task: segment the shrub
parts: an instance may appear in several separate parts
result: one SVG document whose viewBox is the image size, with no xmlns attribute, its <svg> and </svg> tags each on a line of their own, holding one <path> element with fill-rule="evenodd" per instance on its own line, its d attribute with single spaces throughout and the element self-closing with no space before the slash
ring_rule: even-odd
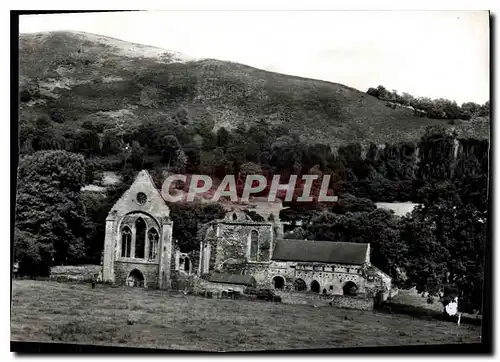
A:
<svg viewBox="0 0 500 362">
<path fill-rule="evenodd" d="M 26 103 L 32 100 L 32 94 L 26 89 L 22 89 L 20 93 L 20 100 L 22 103 Z"/>
<path fill-rule="evenodd" d="M 64 110 L 59 108 L 55 109 L 55 108 L 51 109 L 50 109 L 48 113 L 51 120 L 58 123 L 64 123 L 65 121 L 65 117 Z"/>
</svg>

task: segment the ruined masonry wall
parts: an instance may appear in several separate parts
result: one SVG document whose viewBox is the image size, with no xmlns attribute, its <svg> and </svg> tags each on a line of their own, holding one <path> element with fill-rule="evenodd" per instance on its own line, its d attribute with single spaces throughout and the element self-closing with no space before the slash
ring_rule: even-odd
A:
<svg viewBox="0 0 500 362">
<path fill-rule="evenodd" d="M 226 261 L 230 260 L 234 263 L 241 263 L 246 262 L 249 254 L 249 238 L 252 230 L 257 230 L 259 237 L 259 261 L 269 261 L 272 253 L 272 225 L 244 225 L 236 223 L 222 223 L 218 226 L 220 231 L 215 254 L 216 254 L 215 267 L 219 266 Z"/>
<path fill-rule="evenodd" d="M 328 301 L 330 301 L 332 297 L 329 297 L 314 293 L 298 292 L 281 291 L 277 291 L 276 294 L 282 298 L 282 303 L 287 304 L 293 304 L 316 305 L 327 305 Z"/>
<path fill-rule="evenodd" d="M 308 292 L 311 288 L 311 284 L 315 279 L 319 284 L 321 293 L 325 288 L 328 294 L 339 295 L 343 294 L 343 286 L 349 281 L 354 282 L 358 288 L 358 293 L 365 293 L 365 288 L 366 280 L 361 273 L 361 266 L 353 266 L 336 264 L 314 263 L 278 262 L 272 261 L 267 270 L 257 271 L 258 277 L 250 272 L 258 280 L 266 280 L 266 284 L 272 285 L 272 279 L 276 276 L 282 276 L 285 280 L 285 286 L 287 290 L 293 290 L 293 284 L 296 279 L 302 279 L 306 283 Z"/>
<path fill-rule="evenodd" d="M 158 288 L 158 264 L 154 264 L 137 262 L 133 262 L 115 261 L 115 283 L 119 285 L 125 285 L 127 277 L 132 270 L 136 269 L 140 271 L 143 275 L 145 279 L 145 288 Z"/>
<path fill-rule="evenodd" d="M 327 306 L 331 301 L 332 307 L 341 308 L 363 310 L 373 310 L 374 306 L 373 298 L 359 298 L 347 296 L 326 296 L 313 293 L 295 292 L 288 292 L 279 291 L 275 292 L 282 298 L 282 303 L 287 304 L 299 304 L 306 305 Z"/>
<path fill-rule="evenodd" d="M 331 302 L 333 307 L 350 309 L 365 310 L 373 310 L 374 306 L 374 302 L 373 298 L 357 298 L 346 296 L 332 296 Z"/>
</svg>

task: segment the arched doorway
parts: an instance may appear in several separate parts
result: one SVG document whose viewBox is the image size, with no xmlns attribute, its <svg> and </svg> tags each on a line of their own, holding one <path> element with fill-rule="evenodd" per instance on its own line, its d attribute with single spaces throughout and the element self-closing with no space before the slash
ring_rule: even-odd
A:
<svg viewBox="0 0 500 362">
<path fill-rule="evenodd" d="M 299 278 L 294 281 L 294 290 L 297 291 L 306 291 L 307 289 L 307 287 L 305 281 Z"/>
<path fill-rule="evenodd" d="M 135 269 L 130 272 L 130 273 L 127 279 L 126 283 L 128 286 L 135 287 L 144 287 L 144 276 L 139 270 Z"/>
<path fill-rule="evenodd" d="M 184 259 L 184 272 L 187 272 L 185 273 L 190 274 L 191 272 L 191 262 L 189 258 L 189 257 L 186 256 Z"/>
<path fill-rule="evenodd" d="M 347 295 L 354 296 L 357 294 L 357 289 L 358 289 L 355 283 L 351 281 L 349 281 L 345 283 L 343 287 L 343 295 Z"/>
<path fill-rule="evenodd" d="M 314 279 L 311 283 L 311 291 L 316 293 L 320 293 L 320 286 L 319 282 L 318 282 L 315 280 Z"/>
<path fill-rule="evenodd" d="M 273 284 L 275 289 L 284 289 L 285 281 L 282 276 L 275 276 L 273 279 Z"/>
</svg>

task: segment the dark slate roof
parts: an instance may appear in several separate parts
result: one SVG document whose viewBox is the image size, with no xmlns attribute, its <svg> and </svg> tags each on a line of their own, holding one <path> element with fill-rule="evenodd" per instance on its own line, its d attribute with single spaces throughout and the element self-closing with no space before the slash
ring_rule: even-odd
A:
<svg viewBox="0 0 500 362">
<path fill-rule="evenodd" d="M 251 275 L 243 275 L 223 273 L 213 273 L 208 279 L 209 282 L 235 284 L 250 286 L 255 285 L 256 281 Z"/>
<path fill-rule="evenodd" d="M 369 244 L 341 242 L 325 241 L 313 241 L 289 239 L 277 240 L 272 259 L 278 261 L 291 261 L 314 262 L 347 264 L 362 265 L 365 261 L 367 251 Z"/>
</svg>

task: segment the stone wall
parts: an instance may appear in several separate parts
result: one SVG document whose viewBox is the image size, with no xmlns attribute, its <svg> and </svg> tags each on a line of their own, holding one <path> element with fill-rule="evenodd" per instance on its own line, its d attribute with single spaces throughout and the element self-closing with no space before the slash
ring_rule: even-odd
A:
<svg viewBox="0 0 500 362">
<path fill-rule="evenodd" d="M 243 270 L 243 274 L 250 275 L 254 277 L 257 283 L 257 288 L 273 288 L 272 281 L 273 276 L 274 278 L 275 272 L 271 267 L 272 263 L 266 263 L 245 263 Z"/>
<path fill-rule="evenodd" d="M 272 224 L 268 223 L 256 223 L 250 222 L 244 223 L 224 221 L 219 223 L 217 226 L 218 241 L 216 250 L 211 250 L 216 252 L 216 267 L 221 265 L 230 260 L 237 262 L 246 262 L 249 257 L 249 245 L 250 235 L 253 230 L 258 231 L 259 249 L 259 261 L 269 261 L 272 255 L 273 233 L 272 228 Z"/>
<path fill-rule="evenodd" d="M 78 265 L 74 266 L 55 266 L 51 268 L 50 274 L 50 278 L 58 279 L 59 278 L 66 278 L 69 280 L 91 280 L 96 274 L 102 276 L 102 266 L 98 265 Z"/>
<path fill-rule="evenodd" d="M 384 273 L 374 266 L 371 265 L 365 268 L 366 278 L 365 289 L 365 293 L 367 297 L 375 297 L 381 292 L 382 301 L 388 300 L 392 293 L 392 280 L 388 275 Z"/>
<path fill-rule="evenodd" d="M 319 294 L 307 292 L 302 292 L 280 291 L 276 291 L 276 294 L 282 298 L 282 303 L 287 304 L 294 304 L 315 305 L 319 304 L 326 305 L 331 299 L 331 297 L 326 296 Z"/>
<path fill-rule="evenodd" d="M 310 291 L 312 282 L 316 280 L 319 284 L 321 294 L 325 288 L 327 294 L 335 295 L 343 293 L 343 286 L 350 281 L 354 282 L 358 288 L 358 293 L 364 293 L 366 280 L 363 275 L 361 266 L 333 264 L 317 263 L 283 262 L 272 261 L 270 264 L 262 264 L 248 263 L 245 268 L 245 274 L 253 275 L 260 287 L 274 287 L 273 282 L 273 277 L 282 277 L 285 281 L 285 290 L 293 290 L 295 280 L 302 279 L 306 284 L 308 292 Z"/>
<path fill-rule="evenodd" d="M 239 292 L 243 294 L 245 289 L 247 288 L 246 286 L 237 284 L 221 283 L 217 283 L 209 282 L 204 280 L 199 283 L 199 288 L 215 292 L 221 292 L 225 290 L 231 289 L 235 291 Z"/>
<path fill-rule="evenodd" d="M 145 288 L 158 288 L 158 264 L 148 263 L 121 261 L 115 261 L 115 283 L 118 285 L 126 285 L 126 280 L 131 271 L 135 269 L 139 270 L 143 274 L 145 281 Z"/>
<path fill-rule="evenodd" d="M 350 309 L 367 310 L 373 310 L 374 306 L 374 302 L 373 298 L 361 298 L 346 296 L 333 296 L 330 301 L 333 307 Z"/>
<path fill-rule="evenodd" d="M 224 271 L 229 273 L 236 274 L 251 275 L 256 279 L 258 288 L 274 288 L 273 278 L 278 277 L 282 277 L 285 281 L 285 286 L 284 290 L 293 291 L 295 280 L 301 279 L 306 283 L 307 291 L 311 291 L 311 285 L 313 281 L 318 281 L 320 289 L 319 290 L 322 295 L 325 288 L 328 295 L 343 295 L 343 286 L 350 281 L 356 284 L 358 288 L 357 292 L 363 294 L 370 290 L 375 295 L 382 282 L 379 276 L 375 275 L 372 281 L 368 282 L 364 267 L 357 265 L 350 265 L 315 263 L 287 262 L 272 261 L 259 263 L 248 262 L 232 263 L 224 266 Z"/>
<path fill-rule="evenodd" d="M 218 239 L 214 239 L 208 247 L 209 253 L 209 269 L 207 272 L 213 271 L 215 269 L 217 252 L 218 244 Z"/>
</svg>

